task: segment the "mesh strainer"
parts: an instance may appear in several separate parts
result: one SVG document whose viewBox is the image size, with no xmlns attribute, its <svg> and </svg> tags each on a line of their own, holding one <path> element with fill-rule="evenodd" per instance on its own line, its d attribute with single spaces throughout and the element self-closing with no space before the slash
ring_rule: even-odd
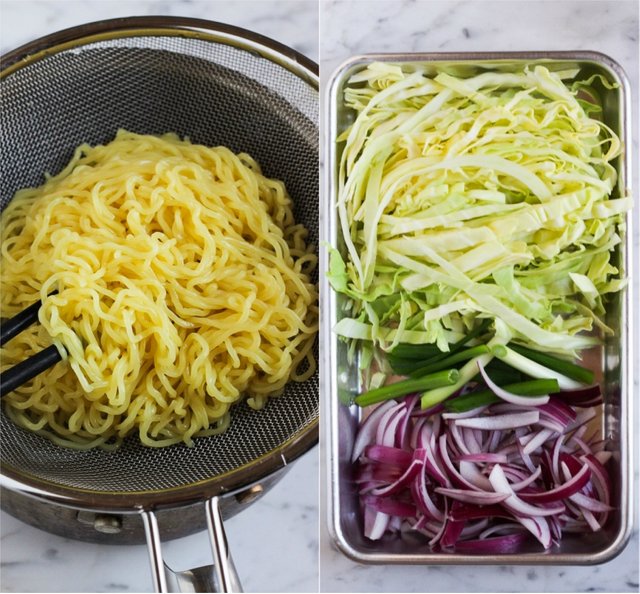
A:
<svg viewBox="0 0 640 594">
<path fill-rule="evenodd" d="M 79 144 L 108 142 L 120 127 L 139 133 L 159 134 L 170 131 L 210 146 L 224 145 L 236 152 L 246 151 L 260 163 L 266 176 L 282 179 L 294 201 L 296 220 L 307 226 L 310 242 L 317 244 L 318 214 L 318 109 L 317 67 L 298 53 L 246 30 L 200 20 L 159 17 L 143 17 L 104 21 L 67 30 L 39 40 L 4 56 L 1 87 L 0 144 L 1 205 L 3 209 L 17 189 L 42 183 L 44 172 L 59 172 Z M 230 429 L 224 435 L 198 439 L 194 447 L 174 446 L 161 449 L 144 448 L 133 438 L 116 452 L 94 451 L 80 452 L 58 447 L 47 440 L 18 428 L 1 415 L 3 487 L 63 506 L 112 514 L 141 514 L 151 555 L 156 590 L 164 591 L 168 586 L 162 564 L 156 515 L 159 509 L 181 508 L 204 500 L 214 552 L 216 581 L 220 590 L 232 590 L 235 581 L 226 549 L 219 504 L 223 496 L 243 492 L 268 479 L 318 442 L 318 374 L 303 384 L 290 384 L 282 397 L 272 400 L 264 410 L 256 413 L 243 404 L 235 408 Z"/>
</svg>

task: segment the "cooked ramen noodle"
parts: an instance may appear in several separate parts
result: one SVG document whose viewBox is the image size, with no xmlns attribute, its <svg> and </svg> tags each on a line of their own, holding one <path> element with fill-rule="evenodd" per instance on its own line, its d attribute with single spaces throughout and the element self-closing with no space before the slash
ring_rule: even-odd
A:
<svg viewBox="0 0 640 594">
<path fill-rule="evenodd" d="M 225 147 L 208 148 L 168 134 L 158 138 L 121 131 L 109 145 L 79 147 L 65 169 L 39 187 L 20 190 L 2 213 L 2 317 L 10 317 L 41 298 L 39 322 L 4 345 L 1 352 L 3 370 L 54 343 L 67 358 L 3 398 L 7 413 L 15 423 L 70 447 L 116 447 L 126 435 L 137 432 L 143 445 L 164 446 L 182 441 L 192 445 L 194 437 L 223 432 L 229 426 L 231 405 L 245 398 L 250 408 L 261 409 L 271 397 L 280 395 L 288 381 L 305 381 L 316 371 L 312 348 L 317 330 L 317 289 L 311 277 L 318 259 L 306 241 L 307 231 L 294 221 L 291 201 L 282 182 L 264 177 L 257 163 L 246 154 L 236 155 Z"/>
</svg>

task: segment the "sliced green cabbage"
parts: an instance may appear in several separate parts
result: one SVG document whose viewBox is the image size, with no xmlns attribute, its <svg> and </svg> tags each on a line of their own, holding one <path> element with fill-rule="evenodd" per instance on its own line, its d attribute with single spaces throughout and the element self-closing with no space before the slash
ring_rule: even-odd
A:
<svg viewBox="0 0 640 594">
<path fill-rule="evenodd" d="M 539 65 L 516 72 L 487 71 L 471 76 L 450 70 L 433 76 L 416 64 L 401 65 L 374 63 L 351 77 L 344 94 L 346 104 L 358 114 L 353 124 L 338 138 L 341 153 L 337 207 L 344 251 L 331 250 L 328 276 L 333 288 L 349 297 L 336 330 L 344 338 L 370 340 L 388 350 L 399 342 L 436 342 L 442 349 L 473 326 L 476 315 L 494 317 L 509 335 L 536 348 L 572 354 L 597 342 L 591 329 L 610 332 L 604 321 L 603 295 L 624 288 L 623 273 L 610 258 L 624 231 L 624 215 L 631 206 L 630 196 L 612 197 L 618 180 L 612 161 L 622 153 L 621 140 L 599 118 L 598 87 L 613 88 L 602 76 L 581 80 L 577 67 L 554 73 Z"/>
</svg>

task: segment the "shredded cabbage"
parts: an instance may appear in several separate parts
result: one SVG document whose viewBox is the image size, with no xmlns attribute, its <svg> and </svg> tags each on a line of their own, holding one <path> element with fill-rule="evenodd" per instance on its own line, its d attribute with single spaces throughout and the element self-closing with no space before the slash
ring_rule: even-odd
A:
<svg viewBox="0 0 640 594">
<path fill-rule="evenodd" d="M 358 114 L 354 122 L 338 139 L 341 154 L 337 206 L 344 251 L 331 250 L 328 276 L 333 288 L 349 297 L 336 331 L 345 338 L 371 340 L 387 350 L 399 342 L 430 342 L 447 351 L 449 341 L 472 327 L 476 315 L 495 318 L 509 335 L 538 348 L 572 354 L 597 342 L 591 329 L 610 332 L 604 321 L 603 295 L 624 288 L 623 274 L 610 258 L 624 231 L 624 215 L 631 206 L 631 197 L 612 197 L 618 178 L 612 161 L 622 153 L 620 138 L 599 119 L 596 85 L 613 88 L 599 76 L 580 81 L 577 67 L 554 73 L 539 65 L 516 72 L 487 71 L 471 76 L 441 72 L 433 77 L 416 64 L 401 65 L 373 63 L 352 77 L 344 93 L 346 104 Z"/>
</svg>

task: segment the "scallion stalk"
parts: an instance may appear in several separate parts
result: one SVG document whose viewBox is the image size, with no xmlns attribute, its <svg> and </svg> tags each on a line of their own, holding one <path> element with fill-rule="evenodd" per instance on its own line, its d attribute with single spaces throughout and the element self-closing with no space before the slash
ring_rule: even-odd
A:
<svg viewBox="0 0 640 594">
<path fill-rule="evenodd" d="M 424 392 L 421 398 L 421 409 L 429 408 L 438 404 L 460 389 L 478 373 L 478 361 L 485 367 L 491 361 L 494 355 L 490 352 L 481 355 L 470 360 L 459 370 L 459 378 L 454 384 L 433 389 Z"/>
<path fill-rule="evenodd" d="M 494 355 L 514 368 L 519 370 L 533 378 L 542 379 L 554 378 L 557 379 L 560 389 L 566 389 L 570 390 L 582 387 L 582 383 L 576 381 L 563 374 L 542 365 L 522 355 L 509 347 L 502 347 L 501 353 L 494 351 Z"/>
<path fill-rule="evenodd" d="M 474 358 L 489 352 L 489 348 L 485 345 L 480 345 L 459 351 L 441 360 L 416 369 L 409 374 L 410 377 L 419 377 L 445 369 L 450 368 L 461 362 Z"/>
<path fill-rule="evenodd" d="M 361 394 L 355 398 L 355 403 L 362 407 L 378 403 L 386 400 L 416 392 L 452 385 L 457 381 L 460 375 L 458 371 L 454 369 L 441 371 L 416 379 L 408 379 L 381 387 Z"/>
<path fill-rule="evenodd" d="M 594 374 L 591 370 L 571 362 L 516 344 L 511 343 L 509 347 L 521 355 L 526 357 L 548 368 L 558 372 L 572 379 L 587 385 L 594 383 Z"/>
<path fill-rule="evenodd" d="M 416 368 L 416 364 L 430 365 L 443 360 L 460 350 L 464 345 L 486 332 L 493 320 L 485 319 L 475 328 L 468 333 L 461 339 L 450 346 L 449 351 L 441 351 L 437 346 L 430 344 L 419 345 L 405 344 L 399 344 L 389 353 L 388 360 L 392 368 L 396 373 L 407 374 Z"/>
<path fill-rule="evenodd" d="M 443 404 L 448 411 L 459 413 L 468 411 L 478 407 L 500 402 L 502 400 L 490 390 L 486 389 L 481 391 L 467 394 L 448 400 Z M 560 388 L 556 379 L 539 379 L 505 385 L 500 387 L 514 394 L 522 396 L 538 396 L 558 392 Z"/>
</svg>

